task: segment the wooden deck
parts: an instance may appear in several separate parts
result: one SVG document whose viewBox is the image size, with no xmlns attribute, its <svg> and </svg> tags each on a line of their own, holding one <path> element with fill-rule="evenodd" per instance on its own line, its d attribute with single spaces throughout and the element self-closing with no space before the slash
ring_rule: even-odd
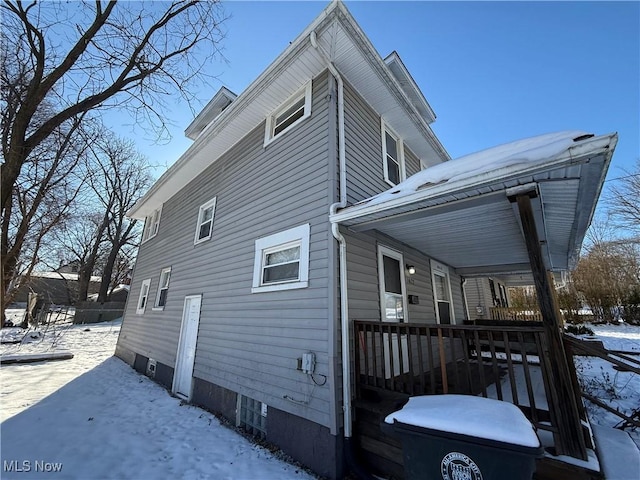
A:
<svg viewBox="0 0 640 480">
<path fill-rule="evenodd" d="M 553 443 L 548 450 L 552 454 L 560 435 L 557 425 L 555 398 L 551 393 L 548 346 L 542 326 L 533 322 L 527 322 L 528 326 L 495 325 L 491 326 L 464 325 L 407 324 L 355 321 L 355 371 L 356 375 L 355 436 L 360 448 L 361 461 L 373 472 L 385 478 L 403 478 L 402 447 L 400 443 L 382 432 L 380 426 L 386 416 L 402 407 L 410 396 L 430 394 L 456 394 L 477 395 L 510 402 L 518 406 L 537 429 L 546 432 L 546 438 L 553 438 Z M 579 469 L 545 458 L 538 465 L 537 479 L 597 479 L 597 474 Z M 585 430 L 581 442 L 592 448 L 590 437 Z M 575 415 L 585 415 L 579 411 Z"/>
</svg>

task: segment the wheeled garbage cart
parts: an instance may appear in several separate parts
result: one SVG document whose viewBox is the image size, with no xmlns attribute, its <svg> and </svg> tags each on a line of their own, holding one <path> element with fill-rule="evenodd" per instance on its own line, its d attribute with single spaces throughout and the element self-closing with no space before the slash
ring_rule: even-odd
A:
<svg viewBox="0 0 640 480">
<path fill-rule="evenodd" d="M 383 428 L 389 434 L 400 439 L 403 449 L 405 476 L 406 480 L 530 480 L 534 474 L 536 458 L 543 456 L 543 449 L 532 425 L 520 410 L 511 403 L 479 397 L 459 395 L 430 395 L 411 398 L 403 408 L 387 416 Z"/>
</svg>

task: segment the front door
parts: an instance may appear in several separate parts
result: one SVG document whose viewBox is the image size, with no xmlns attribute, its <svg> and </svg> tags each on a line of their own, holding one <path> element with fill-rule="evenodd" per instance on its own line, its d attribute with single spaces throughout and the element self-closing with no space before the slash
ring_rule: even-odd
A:
<svg viewBox="0 0 640 480">
<path fill-rule="evenodd" d="M 381 321 L 386 322 L 406 322 L 408 319 L 406 305 L 406 290 L 403 257 L 401 253 L 383 246 L 378 246 L 378 259 L 381 311 Z M 408 372 L 409 366 L 407 336 L 403 335 L 383 333 L 383 350 L 385 369 L 385 378 L 390 378 Z"/>
<path fill-rule="evenodd" d="M 180 336 L 178 346 L 174 378 L 172 391 L 177 395 L 186 399 L 190 399 L 191 393 L 193 372 L 200 315 L 201 299 L 201 295 L 193 295 L 185 297 Z"/>
</svg>

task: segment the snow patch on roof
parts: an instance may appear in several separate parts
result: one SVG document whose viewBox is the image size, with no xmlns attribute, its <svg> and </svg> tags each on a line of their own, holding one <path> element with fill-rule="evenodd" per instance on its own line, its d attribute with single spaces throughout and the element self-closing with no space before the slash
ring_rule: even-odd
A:
<svg viewBox="0 0 640 480">
<path fill-rule="evenodd" d="M 594 136 L 582 131 L 572 130 L 546 134 L 519 140 L 490 148 L 446 162 L 429 167 L 413 175 L 393 188 L 358 203 L 356 205 L 373 205 L 412 194 L 420 190 L 444 183 L 462 180 L 500 169 L 522 164 L 536 165 L 556 157 L 577 143 L 575 139 L 585 139 Z"/>
</svg>

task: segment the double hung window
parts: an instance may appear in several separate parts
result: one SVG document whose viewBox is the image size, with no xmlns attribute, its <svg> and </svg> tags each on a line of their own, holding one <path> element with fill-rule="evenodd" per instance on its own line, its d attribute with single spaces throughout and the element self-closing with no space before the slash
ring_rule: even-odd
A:
<svg viewBox="0 0 640 480">
<path fill-rule="evenodd" d="M 403 143 L 401 139 L 386 126 L 383 121 L 382 126 L 382 145 L 383 155 L 384 177 L 386 182 L 394 186 L 405 179 L 405 171 L 403 149 Z"/>
<path fill-rule="evenodd" d="M 159 228 L 160 219 L 161 213 L 161 208 L 157 209 L 150 215 L 145 218 L 145 224 L 143 233 L 142 242 L 143 243 L 157 235 Z"/>
<path fill-rule="evenodd" d="M 212 234 L 213 225 L 216 202 L 216 198 L 214 198 L 203 205 L 199 209 L 198 219 L 195 236 L 194 244 L 199 244 L 211 238 Z"/>
<path fill-rule="evenodd" d="M 138 301 L 136 310 L 136 314 L 144 314 L 146 308 L 146 304 L 147 304 L 151 279 L 145 279 L 141 285 L 141 289 Z"/>
<path fill-rule="evenodd" d="M 160 277 L 156 299 L 154 309 L 164 309 L 165 305 L 166 305 L 171 271 L 171 267 L 167 267 L 169 268 L 164 268 L 161 272 Z"/>
<path fill-rule="evenodd" d="M 256 240 L 255 245 L 254 268 L 252 292 L 270 291 L 308 287 L 309 265 L 309 241 L 310 227 L 308 223 L 288 230 Z"/>
</svg>

